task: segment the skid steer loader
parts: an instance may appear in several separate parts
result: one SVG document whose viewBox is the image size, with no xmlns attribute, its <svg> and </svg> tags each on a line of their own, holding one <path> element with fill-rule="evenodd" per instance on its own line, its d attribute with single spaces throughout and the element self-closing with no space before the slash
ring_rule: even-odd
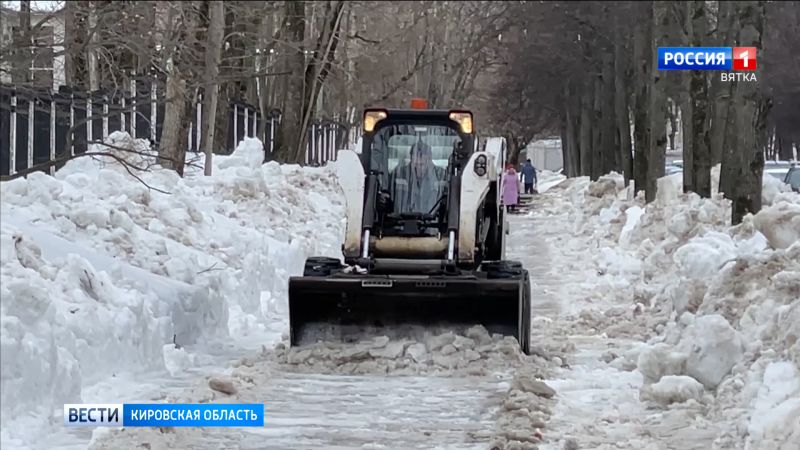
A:
<svg viewBox="0 0 800 450">
<path fill-rule="evenodd" d="M 360 152 L 345 150 L 338 151 L 339 181 L 345 195 L 347 218 L 342 260 L 316 256 L 307 259 L 303 275 L 289 278 L 290 346 L 302 346 L 318 340 L 352 342 L 381 335 L 438 329 L 462 332 L 473 325 L 483 325 L 489 332 L 516 337 L 524 353 L 529 352 L 531 292 L 528 273 L 519 262 L 505 260 L 505 238 L 509 227 L 500 202 L 501 176 L 505 161 L 505 141 L 500 138 L 487 139 L 483 151 L 478 151 L 472 112 L 463 110 L 431 110 L 412 103 L 412 109 L 367 109 L 364 113 Z"/>
</svg>

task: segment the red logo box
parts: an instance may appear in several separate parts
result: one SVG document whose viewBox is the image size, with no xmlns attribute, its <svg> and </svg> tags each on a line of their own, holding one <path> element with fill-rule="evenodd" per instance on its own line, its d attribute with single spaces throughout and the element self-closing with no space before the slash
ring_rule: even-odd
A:
<svg viewBox="0 0 800 450">
<path fill-rule="evenodd" d="M 755 71 L 757 68 L 757 59 L 756 55 L 757 49 L 754 47 L 734 47 L 732 56 L 733 60 L 733 71 Z"/>
</svg>

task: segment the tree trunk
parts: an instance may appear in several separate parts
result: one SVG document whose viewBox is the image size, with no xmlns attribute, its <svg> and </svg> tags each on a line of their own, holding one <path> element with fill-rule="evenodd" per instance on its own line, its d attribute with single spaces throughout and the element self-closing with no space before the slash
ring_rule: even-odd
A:
<svg viewBox="0 0 800 450">
<path fill-rule="evenodd" d="M 168 72 L 166 86 L 166 98 L 165 113 L 159 150 L 160 164 L 166 168 L 174 169 L 182 176 L 187 143 L 186 139 L 188 130 L 184 129 L 184 120 L 186 113 L 186 83 L 173 60 L 167 61 Z"/>
<path fill-rule="evenodd" d="M 511 163 L 516 167 L 518 164 L 519 158 L 522 148 L 519 144 L 519 139 L 513 133 L 506 136 L 507 146 L 507 157 L 506 164 Z"/>
<path fill-rule="evenodd" d="M 76 36 L 76 2 L 65 2 L 64 7 L 64 64 L 65 84 L 71 87 L 75 86 L 76 76 Z"/>
<path fill-rule="evenodd" d="M 682 177 L 683 193 L 696 192 L 697 188 L 694 183 L 695 177 L 694 145 L 693 117 L 694 113 L 692 96 L 689 86 L 692 77 L 692 73 L 685 73 L 683 83 L 687 87 L 686 92 L 683 96 L 681 114 L 683 143 L 682 150 L 683 168 Z"/>
<path fill-rule="evenodd" d="M 712 77 L 709 98 L 710 131 L 709 142 L 712 165 L 719 164 L 722 160 L 728 117 L 729 101 L 732 83 L 723 83 L 716 72 Z M 730 30 L 732 26 L 731 2 L 724 2 L 720 1 L 717 22 L 718 46 L 731 46 Z M 719 185 L 721 190 L 722 178 Z"/>
<path fill-rule="evenodd" d="M 296 162 L 296 151 L 305 141 L 305 132 L 302 128 L 303 106 L 303 100 L 305 96 L 305 56 L 304 52 L 305 20 L 305 7 L 303 2 L 285 1 L 286 39 L 288 43 L 282 51 L 289 54 L 285 57 L 286 71 L 290 73 L 287 78 L 284 107 L 282 113 L 280 132 L 280 145 L 278 156 L 279 160 Z"/>
<path fill-rule="evenodd" d="M 592 172 L 592 98 L 591 79 L 584 84 L 584 89 L 581 94 L 580 117 L 580 174 L 583 176 L 591 176 Z"/>
<path fill-rule="evenodd" d="M 693 102 L 697 94 L 691 90 L 693 77 L 697 71 L 683 72 L 681 80 L 682 85 L 681 106 L 682 132 L 683 184 L 683 192 L 686 193 L 696 191 L 694 184 L 694 156 L 693 152 L 694 148 L 693 135 Z M 686 47 L 690 47 L 693 43 L 694 37 L 693 18 L 696 0 L 689 0 L 684 3 L 684 25 L 685 34 L 683 43 Z"/>
<path fill-rule="evenodd" d="M 693 191 L 704 198 L 711 198 L 711 176 L 710 172 L 712 163 L 710 148 L 710 139 L 708 114 L 708 81 L 706 71 L 692 71 L 689 88 L 691 103 L 691 134 L 692 158 L 693 166 L 691 171 Z M 708 27 L 705 6 L 703 1 L 696 0 L 691 2 L 692 8 L 691 14 L 692 18 L 692 45 L 698 47 L 703 46 Z"/>
<path fill-rule="evenodd" d="M 617 132 L 617 127 L 615 118 L 614 71 L 614 62 L 613 47 L 603 54 L 602 61 L 603 61 L 602 74 L 602 105 L 605 106 L 601 115 L 602 124 L 601 133 L 602 163 L 602 173 L 606 174 L 612 171 L 622 172 L 621 164 L 617 164 L 617 157 L 619 153 L 615 144 Z"/>
<path fill-rule="evenodd" d="M 203 136 L 200 144 L 205 154 L 204 174 L 209 177 L 212 173 L 212 158 L 215 141 L 216 123 L 216 117 L 219 89 L 218 79 L 225 20 L 223 2 L 218 0 L 208 1 L 209 15 L 209 22 L 205 60 L 204 93 L 201 126 Z"/>
<path fill-rule="evenodd" d="M 189 52 L 196 47 L 197 41 L 195 34 L 199 7 L 195 2 L 181 2 L 170 6 L 178 18 L 177 22 L 168 21 L 168 32 L 171 38 L 170 42 L 181 42 L 184 47 L 174 46 L 165 50 L 166 54 L 170 55 L 167 62 L 166 100 L 161 140 L 159 147 L 159 157 L 162 166 L 173 169 L 182 177 L 184 172 L 185 156 L 188 144 L 188 132 L 191 122 L 191 117 L 186 113 L 191 107 L 190 100 L 193 95 L 188 95 L 187 86 L 187 76 L 184 71 L 191 73 L 186 67 L 187 63 L 182 52 Z"/>
<path fill-rule="evenodd" d="M 100 89 L 100 79 L 99 68 L 96 50 L 98 39 L 98 32 L 91 32 L 97 28 L 97 15 L 95 6 L 91 5 L 89 11 L 88 18 L 89 32 L 91 33 L 90 42 L 87 51 L 87 61 L 88 65 L 87 69 L 89 82 L 89 88 L 92 93 Z"/>
<path fill-rule="evenodd" d="M 650 93 L 650 132 L 647 175 L 645 194 L 646 202 L 651 202 L 656 199 L 657 187 L 657 180 L 664 176 L 665 166 L 665 153 L 667 141 L 666 129 L 667 113 L 667 97 L 665 91 L 667 87 L 667 79 L 664 72 L 652 69 Z M 655 61 L 657 57 L 657 47 L 668 45 L 669 10 L 670 4 L 663 2 L 653 2 L 653 35 L 652 40 L 654 44 L 651 49 L 651 61 Z"/>
<path fill-rule="evenodd" d="M 650 101 L 650 80 L 652 69 L 651 47 L 652 43 L 651 29 L 652 23 L 650 19 L 652 12 L 652 2 L 643 2 L 637 5 L 637 10 L 645 14 L 642 19 L 638 21 L 635 28 L 634 47 L 635 74 L 634 79 L 635 90 L 634 117 L 634 157 L 633 162 L 634 184 L 636 192 L 646 189 L 650 135 L 649 109 Z"/>
<path fill-rule="evenodd" d="M 624 44 L 618 23 L 619 13 L 615 13 L 614 17 L 615 23 L 614 68 L 614 103 L 617 131 L 619 138 L 619 150 L 620 160 L 626 187 L 633 177 L 633 169 L 631 149 L 631 134 L 630 121 L 628 107 L 628 88 L 625 75 L 626 67 Z"/>
<path fill-rule="evenodd" d="M 560 125 L 559 130 L 561 140 L 562 156 L 562 173 L 569 177 L 572 170 L 572 162 L 570 158 L 571 152 L 570 154 L 569 148 L 571 145 L 571 139 L 568 135 L 567 130 L 567 123 L 566 110 L 565 112 Z"/>
<path fill-rule="evenodd" d="M 592 162 L 591 179 L 596 180 L 604 174 L 604 167 L 603 158 L 604 152 L 602 147 L 601 132 L 603 126 L 602 115 L 603 100 L 602 93 L 602 81 L 599 77 L 595 77 L 593 84 L 593 104 L 592 121 L 593 125 L 592 130 L 592 147 L 591 154 Z"/>
<path fill-rule="evenodd" d="M 766 142 L 766 118 L 770 105 L 755 82 L 734 81 L 732 104 L 729 114 L 732 119 L 732 131 L 735 136 L 731 141 L 732 150 L 731 158 L 723 161 L 721 177 L 731 177 L 735 180 L 725 193 L 725 197 L 732 201 L 732 224 L 739 224 L 747 213 L 756 214 L 761 208 L 761 196 L 764 159 L 762 150 Z M 738 46 L 762 48 L 762 37 L 765 19 L 765 1 L 743 1 L 737 3 L 735 12 L 739 23 L 739 32 L 736 40 Z M 755 72 L 760 75 L 760 68 Z"/>
<path fill-rule="evenodd" d="M 562 145 L 562 150 L 564 155 L 566 176 L 571 177 L 575 177 L 580 175 L 580 154 L 578 117 L 580 113 L 580 98 L 574 90 L 571 82 L 565 86 L 565 122 L 566 145 Z"/>
<path fill-rule="evenodd" d="M 32 74 L 30 69 L 33 58 L 33 42 L 31 34 L 31 4 L 30 0 L 22 0 L 18 3 L 20 7 L 18 28 L 15 32 L 13 42 L 15 43 L 11 46 L 11 52 L 13 56 L 11 67 L 12 82 L 16 84 L 26 84 L 32 81 Z"/>
<path fill-rule="evenodd" d="M 319 94 L 329 74 L 339 40 L 339 31 L 344 10 L 344 1 L 337 1 L 332 7 L 330 3 L 326 9 L 324 31 L 320 35 L 313 57 L 313 63 L 306 68 L 305 86 L 301 120 L 302 135 L 299 140 L 295 155 L 295 162 L 302 162 L 305 153 L 307 130 L 311 122 Z"/>
</svg>

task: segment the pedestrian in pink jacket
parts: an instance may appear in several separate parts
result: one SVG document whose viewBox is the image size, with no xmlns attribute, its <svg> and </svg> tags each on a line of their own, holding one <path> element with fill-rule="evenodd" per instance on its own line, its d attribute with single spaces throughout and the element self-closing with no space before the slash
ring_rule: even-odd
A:
<svg viewBox="0 0 800 450">
<path fill-rule="evenodd" d="M 508 164 L 502 179 L 502 204 L 506 206 L 510 211 L 514 211 L 518 201 L 519 195 L 519 187 L 518 176 L 512 164 Z"/>
</svg>

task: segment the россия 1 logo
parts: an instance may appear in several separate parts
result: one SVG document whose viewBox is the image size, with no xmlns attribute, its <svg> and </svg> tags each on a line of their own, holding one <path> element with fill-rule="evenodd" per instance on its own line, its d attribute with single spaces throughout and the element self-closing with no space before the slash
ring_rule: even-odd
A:
<svg viewBox="0 0 800 450">
<path fill-rule="evenodd" d="M 658 47 L 658 70 L 710 70 L 721 71 L 721 81 L 757 81 L 755 73 L 757 66 L 757 49 L 753 47 Z"/>
</svg>

